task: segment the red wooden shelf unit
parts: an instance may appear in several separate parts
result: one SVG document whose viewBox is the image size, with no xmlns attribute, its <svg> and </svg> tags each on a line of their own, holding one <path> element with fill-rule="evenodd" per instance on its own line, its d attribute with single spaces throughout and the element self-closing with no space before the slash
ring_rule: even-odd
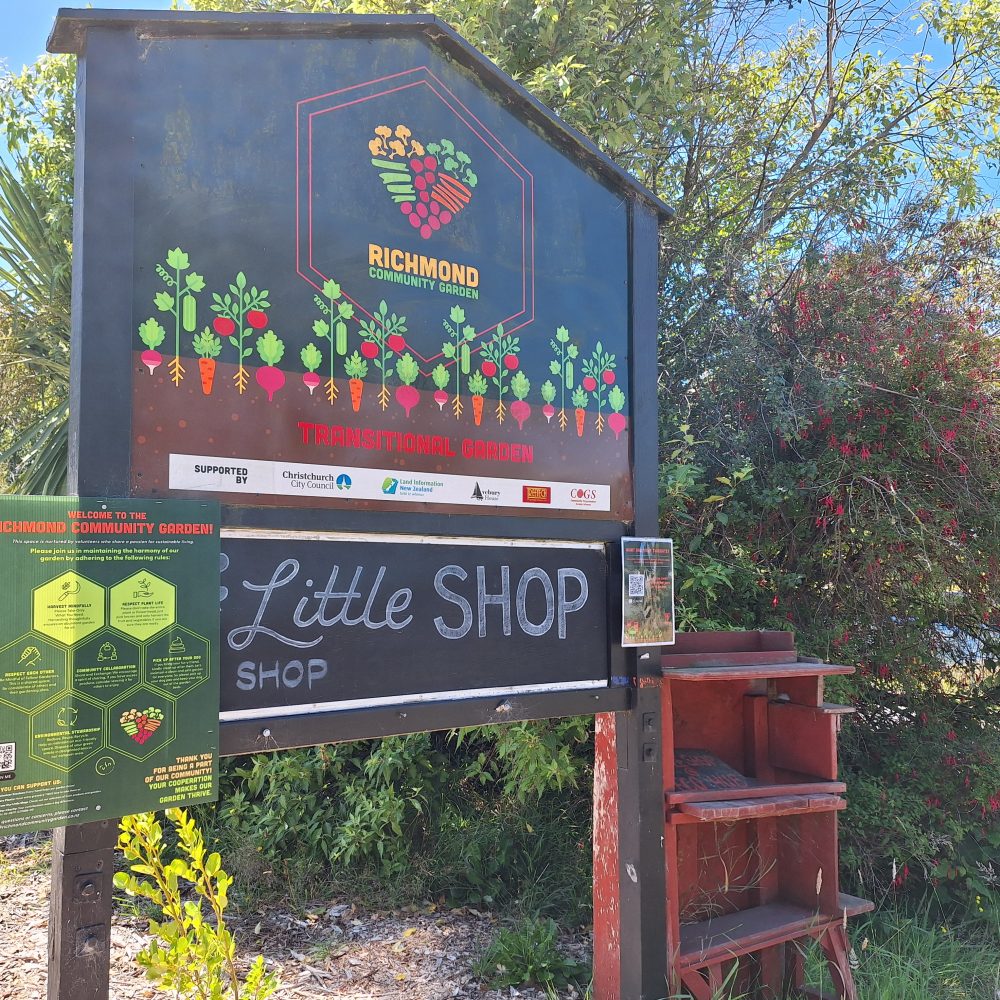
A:
<svg viewBox="0 0 1000 1000">
<path fill-rule="evenodd" d="M 872 909 L 872 904 L 839 892 L 837 823 L 846 785 L 838 779 L 836 740 L 842 718 L 853 709 L 824 701 L 824 677 L 853 672 L 853 668 L 798 657 L 791 632 L 678 634 L 676 645 L 661 658 L 668 925 L 667 941 L 674 983 L 697 1000 L 712 1000 L 727 982 L 761 1000 L 780 1000 L 783 996 L 822 997 L 804 987 L 801 942 L 817 939 L 827 959 L 838 999 L 857 1000 L 848 958 L 846 918 Z"/>
</svg>

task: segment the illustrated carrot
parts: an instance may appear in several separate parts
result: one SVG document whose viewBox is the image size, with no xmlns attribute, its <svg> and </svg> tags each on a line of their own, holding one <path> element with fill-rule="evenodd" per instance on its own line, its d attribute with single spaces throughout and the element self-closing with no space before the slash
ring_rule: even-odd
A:
<svg viewBox="0 0 1000 1000">
<path fill-rule="evenodd" d="M 216 359 L 221 352 L 222 348 L 221 338 L 217 336 L 206 326 L 202 332 L 193 338 L 193 347 L 199 358 L 199 371 L 203 395 L 211 395 L 216 369 Z M 186 301 L 192 301 L 189 297 Z"/>
<path fill-rule="evenodd" d="M 344 366 L 345 372 L 349 377 L 349 389 L 354 412 L 359 412 L 362 399 L 364 382 L 362 381 L 368 372 L 368 363 L 361 356 L 357 350 L 350 357 L 345 360 Z"/>
<path fill-rule="evenodd" d="M 487 389 L 487 384 L 486 379 L 482 373 L 478 371 L 471 375 L 468 381 L 468 387 L 472 400 L 474 418 L 476 426 L 480 426 L 482 418 L 484 406 L 484 395 Z"/>
<path fill-rule="evenodd" d="M 584 424 L 586 413 L 585 408 L 588 396 L 586 392 L 580 385 L 572 392 L 572 400 L 573 404 L 576 408 L 575 413 L 577 433 L 579 437 L 583 437 Z"/>
</svg>

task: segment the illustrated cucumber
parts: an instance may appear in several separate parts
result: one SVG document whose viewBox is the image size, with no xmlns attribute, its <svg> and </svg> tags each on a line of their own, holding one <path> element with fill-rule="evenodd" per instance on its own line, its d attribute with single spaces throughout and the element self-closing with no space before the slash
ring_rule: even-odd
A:
<svg viewBox="0 0 1000 1000">
<path fill-rule="evenodd" d="M 392 199 L 394 203 L 412 202 L 415 201 L 415 195 L 411 190 L 411 193 L 403 195 L 393 195 Z"/>
<path fill-rule="evenodd" d="M 371 159 L 372 165 L 381 170 L 385 170 L 395 172 L 399 172 L 404 169 L 402 164 L 398 162 L 376 158 Z"/>
<path fill-rule="evenodd" d="M 408 183 L 406 184 L 386 184 L 387 189 L 390 193 L 397 194 L 414 194 L 414 189 L 412 185 Z"/>
<path fill-rule="evenodd" d="M 468 375 L 470 371 L 470 364 L 471 354 L 469 344 L 462 344 L 460 354 L 460 361 L 462 374 Z"/>
<path fill-rule="evenodd" d="M 380 178 L 386 183 L 408 183 L 412 181 L 412 177 L 409 173 L 389 172 L 380 172 Z"/>
<path fill-rule="evenodd" d="M 191 294 L 184 296 L 182 303 L 182 322 L 183 328 L 186 332 L 190 333 L 195 331 L 197 326 L 197 304 L 195 299 Z"/>
<path fill-rule="evenodd" d="M 347 352 L 347 325 L 342 321 L 338 321 L 335 328 L 335 332 L 336 340 L 335 345 L 337 353 L 342 356 L 345 356 Z"/>
<path fill-rule="evenodd" d="M 574 385 L 574 368 L 571 360 L 567 360 L 565 363 L 565 386 L 572 388 Z"/>
</svg>

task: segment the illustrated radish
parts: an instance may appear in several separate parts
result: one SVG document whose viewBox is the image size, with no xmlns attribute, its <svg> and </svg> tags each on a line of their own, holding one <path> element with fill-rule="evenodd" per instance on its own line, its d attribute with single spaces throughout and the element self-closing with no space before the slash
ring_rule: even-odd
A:
<svg viewBox="0 0 1000 1000">
<path fill-rule="evenodd" d="M 395 367 L 396 373 L 402 384 L 395 391 L 395 397 L 397 401 L 404 409 L 408 418 L 411 411 L 419 402 L 420 394 L 412 385 L 419 374 L 419 366 L 411 354 L 407 353 L 400 358 Z"/>
<path fill-rule="evenodd" d="M 165 337 L 165 329 L 153 318 L 151 317 L 139 325 L 138 331 L 141 341 L 146 345 L 147 349 L 141 353 L 141 361 L 148 368 L 151 375 L 163 363 L 163 357 L 156 349 L 163 341 Z"/>
<path fill-rule="evenodd" d="M 431 377 L 436 389 L 433 395 L 434 400 L 442 411 L 449 398 L 446 388 L 450 380 L 450 376 L 446 368 L 443 364 L 438 364 L 431 373 Z"/>
<path fill-rule="evenodd" d="M 251 327 L 258 330 L 264 328 L 268 322 L 268 317 L 262 310 L 249 310 L 246 315 L 246 320 Z"/>
<path fill-rule="evenodd" d="M 530 416 L 531 406 L 524 400 L 530 390 L 530 382 L 522 371 L 518 371 L 513 377 L 510 384 L 510 388 L 517 400 L 510 405 L 510 414 L 517 421 L 519 430 L 523 430 L 524 421 Z"/>
<path fill-rule="evenodd" d="M 625 395 L 619 386 L 615 385 L 611 390 L 609 394 L 608 401 L 613 411 L 609 416 L 607 422 L 609 427 L 615 434 L 616 440 L 619 440 L 621 432 L 627 427 L 627 418 L 620 412 L 624 407 L 626 400 Z"/>
<path fill-rule="evenodd" d="M 315 388 L 321 384 L 321 379 L 316 370 L 322 362 L 322 352 L 310 341 L 300 352 L 300 357 L 304 366 L 307 370 L 302 376 L 302 380 L 312 396 Z"/>
<path fill-rule="evenodd" d="M 389 350 L 396 352 L 400 352 L 405 348 L 406 344 L 404 337 L 400 335 L 396 334 L 389 336 L 386 341 L 386 344 Z"/>
<path fill-rule="evenodd" d="M 484 375 L 480 372 L 475 372 L 469 378 L 468 383 L 468 387 L 472 400 L 474 420 L 476 426 L 480 426 L 482 418 L 484 405 L 484 396 L 487 389 L 487 383 Z"/>
<path fill-rule="evenodd" d="M 199 356 L 199 370 L 202 389 L 204 395 L 211 395 L 216 367 L 215 359 L 221 353 L 222 347 L 221 339 L 206 328 L 193 338 L 193 348 Z"/>
<path fill-rule="evenodd" d="M 256 381 L 267 393 L 268 401 L 272 403 L 274 394 L 285 384 L 285 375 L 275 366 L 284 354 L 284 343 L 276 336 L 272 330 L 268 330 L 265 334 L 260 337 L 256 345 L 257 352 L 265 363 L 265 367 L 259 368 L 256 373 Z"/>
<path fill-rule="evenodd" d="M 542 411 L 546 418 L 547 422 L 550 422 L 556 411 L 553 404 L 556 394 L 556 390 L 555 386 L 550 380 L 546 380 L 541 387 L 541 394 L 544 401 Z"/>
<path fill-rule="evenodd" d="M 602 379 L 605 385 L 611 386 L 615 383 L 616 377 L 614 372 L 607 368 L 602 375 Z"/>
<path fill-rule="evenodd" d="M 512 354 L 508 354 L 504 356 L 503 361 L 504 365 L 508 371 L 515 371 L 518 367 L 519 361 L 516 355 Z"/>
<path fill-rule="evenodd" d="M 359 412 L 362 399 L 364 385 L 363 380 L 368 372 L 368 363 L 355 351 L 350 357 L 345 360 L 344 369 L 349 378 L 349 386 L 352 405 L 354 412 Z"/>
<path fill-rule="evenodd" d="M 215 332 L 221 336 L 230 337 L 233 335 L 236 329 L 235 323 L 231 318 L 220 316 L 213 319 L 213 328 Z"/>
<path fill-rule="evenodd" d="M 377 343 L 371 340 L 367 340 L 362 343 L 360 350 L 364 358 L 371 360 L 377 357 L 379 353 L 379 348 Z"/>
<path fill-rule="evenodd" d="M 487 378 L 491 378 L 495 376 L 497 371 L 497 367 L 496 364 L 490 361 L 484 361 L 481 366 L 483 375 Z"/>
</svg>

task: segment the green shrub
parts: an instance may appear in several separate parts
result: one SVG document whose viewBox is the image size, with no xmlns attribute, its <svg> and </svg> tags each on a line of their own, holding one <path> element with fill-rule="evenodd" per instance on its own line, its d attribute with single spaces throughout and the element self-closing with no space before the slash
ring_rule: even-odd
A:
<svg viewBox="0 0 1000 1000">
<path fill-rule="evenodd" d="M 480 958 L 472 965 L 476 975 L 487 981 L 492 988 L 526 985 L 538 986 L 551 991 L 570 985 L 578 986 L 590 978 L 590 969 L 588 965 L 571 960 L 560 952 L 557 944 L 558 926 L 552 918 L 526 918 L 513 927 L 502 929 Z"/>
</svg>

